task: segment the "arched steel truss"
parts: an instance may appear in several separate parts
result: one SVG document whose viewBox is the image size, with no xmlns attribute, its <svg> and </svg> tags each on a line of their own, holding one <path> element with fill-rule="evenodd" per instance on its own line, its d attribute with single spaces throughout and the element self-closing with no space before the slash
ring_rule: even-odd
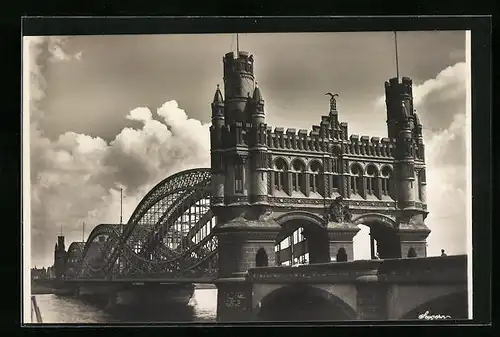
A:
<svg viewBox="0 0 500 337">
<path fill-rule="evenodd" d="M 91 233 L 83 250 L 78 277 L 102 278 L 107 277 L 160 277 L 165 278 L 210 276 L 216 274 L 217 252 L 217 240 L 211 231 L 217 223 L 210 209 L 211 177 L 210 169 L 193 169 L 180 172 L 167 178 L 155 186 L 140 202 L 126 225 L 98 225 Z"/>
<path fill-rule="evenodd" d="M 73 278 L 77 277 L 79 272 L 84 249 L 85 245 L 85 242 L 73 242 L 69 247 L 66 254 L 64 263 L 65 269 L 64 276 L 67 278 Z"/>
</svg>

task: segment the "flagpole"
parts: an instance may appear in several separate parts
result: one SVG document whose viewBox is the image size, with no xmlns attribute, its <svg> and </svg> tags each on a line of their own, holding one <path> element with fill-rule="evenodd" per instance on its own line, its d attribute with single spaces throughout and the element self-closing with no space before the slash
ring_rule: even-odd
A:
<svg viewBox="0 0 500 337">
<path fill-rule="evenodd" d="M 237 58 L 239 54 L 239 35 L 240 34 L 236 33 L 236 40 L 237 54 Z"/>
<path fill-rule="evenodd" d="M 84 236 L 85 238 L 85 222 L 83 222 L 82 231 L 82 242 L 85 242 Z"/>
<path fill-rule="evenodd" d="M 396 64 L 397 78 L 399 82 L 399 67 L 398 54 L 397 37 L 397 33 L 395 30 L 394 32 L 395 50 Z"/>
<path fill-rule="evenodd" d="M 122 221 L 123 209 L 123 200 L 122 187 L 120 190 L 120 225 L 122 225 Z"/>
</svg>

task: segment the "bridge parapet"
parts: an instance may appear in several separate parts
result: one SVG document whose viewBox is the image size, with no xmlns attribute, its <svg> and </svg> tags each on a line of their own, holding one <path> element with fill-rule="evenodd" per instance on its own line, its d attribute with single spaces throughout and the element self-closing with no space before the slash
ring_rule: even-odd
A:
<svg viewBox="0 0 500 337">
<path fill-rule="evenodd" d="M 467 255 L 457 255 L 455 256 L 376 260 L 363 260 L 348 262 L 325 263 L 288 267 L 265 267 L 253 268 L 249 270 L 246 277 L 247 281 L 255 283 L 316 283 L 321 284 L 333 282 L 338 283 L 369 282 L 392 283 L 417 283 L 421 284 L 432 283 L 462 283 L 467 281 Z"/>
</svg>

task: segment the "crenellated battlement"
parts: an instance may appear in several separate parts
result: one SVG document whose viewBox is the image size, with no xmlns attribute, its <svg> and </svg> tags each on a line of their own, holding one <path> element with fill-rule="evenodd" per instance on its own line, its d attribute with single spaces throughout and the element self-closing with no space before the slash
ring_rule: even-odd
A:
<svg viewBox="0 0 500 337">
<path fill-rule="evenodd" d="M 349 138 L 345 137 L 347 132 L 347 123 L 340 123 L 338 128 L 333 130 L 326 124 L 331 122 L 324 118 L 320 126 L 314 125 L 311 130 L 277 127 L 273 128 L 264 123 L 257 125 L 237 121 L 232 125 L 225 125 L 221 127 L 222 135 L 222 143 L 231 146 L 252 146 L 258 144 L 274 150 L 290 150 L 304 152 L 327 152 L 331 144 L 340 148 L 339 155 L 350 156 L 359 156 L 389 158 L 393 158 L 397 147 L 397 143 L 396 139 L 383 138 L 352 134 Z"/>
</svg>

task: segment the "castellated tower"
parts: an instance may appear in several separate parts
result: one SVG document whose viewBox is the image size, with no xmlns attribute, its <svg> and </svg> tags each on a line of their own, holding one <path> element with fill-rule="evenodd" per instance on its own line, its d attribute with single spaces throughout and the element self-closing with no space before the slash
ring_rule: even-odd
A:
<svg viewBox="0 0 500 337">
<path fill-rule="evenodd" d="M 211 149 L 211 162 L 213 191 L 211 207 L 218 220 L 218 225 L 214 230 L 218 240 L 218 264 L 219 268 L 218 297 L 218 317 L 238 319 L 240 313 L 244 316 L 244 305 L 240 311 L 226 307 L 227 300 L 236 294 L 242 299 L 250 297 L 244 281 L 244 275 L 248 269 L 261 265 L 275 265 L 274 249 L 277 236 L 281 227 L 274 222 L 265 219 L 268 202 L 268 177 L 267 126 L 265 122 L 264 100 L 260 89 L 255 82 L 253 56 L 243 51 L 238 51 L 236 55 L 228 52 L 223 58 L 224 84 L 224 93 L 217 87 L 212 104 Z"/>
<path fill-rule="evenodd" d="M 239 51 L 235 58 L 234 53 L 228 53 L 223 57 L 224 71 L 224 97 L 218 86 L 212 105 L 212 169 L 214 176 L 215 192 L 213 197 L 212 206 L 233 205 L 231 206 L 265 205 L 267 201 L 267 156 L 266 135 L 267 127 L 265 123 L 264 104 L 260 90 L 256 84 L 253 72 L 253 56 L 243 51 Z"/>
<path fill-rule="evenodd" d="M 256 266 L 255 255 L 259 248 L 263 249 L 269 264 L 274 264 L 274 251 L 275 239 L 280 228 L 277 224 L 263 222 L 262 217 L 268 205 L 268 171 L 267 134 L 264 104 L 261 91 L 255 81 L 253 56 L 242 50 L 235 54 L 231 52 L 226 54 L 223 58 L 224 84 L 224 93 L 217 87 L 212 104 L 211 153 L 213 194 L 212 199 L 212 208 L 218 219 L 219 225 L 219 277 L 234 277 L 243 275 L 248 269 Z M 258 237 L 259 243 L 252 240 Z"/>
<path fill-rule="evenodd" d="M 413 105 L 412 79 L 404 77 L 400 81 L 395 77 L 385 83 L 388 135 L 395 143 L 394 161 L 396 185 L 396 196 L 397 205 L 401 212 L 399 219 L 399 233 L 401 241 L 401 248 L 402 256 L 406 255 L 408 249 L 413 248 L 417 256 L 426 256 L 426 238 L 430 232 L 423 222 L 426 216 L 426 184 L 425 161 L 425 151 L 422 133 L 422 126 Z"/>
</svg>

